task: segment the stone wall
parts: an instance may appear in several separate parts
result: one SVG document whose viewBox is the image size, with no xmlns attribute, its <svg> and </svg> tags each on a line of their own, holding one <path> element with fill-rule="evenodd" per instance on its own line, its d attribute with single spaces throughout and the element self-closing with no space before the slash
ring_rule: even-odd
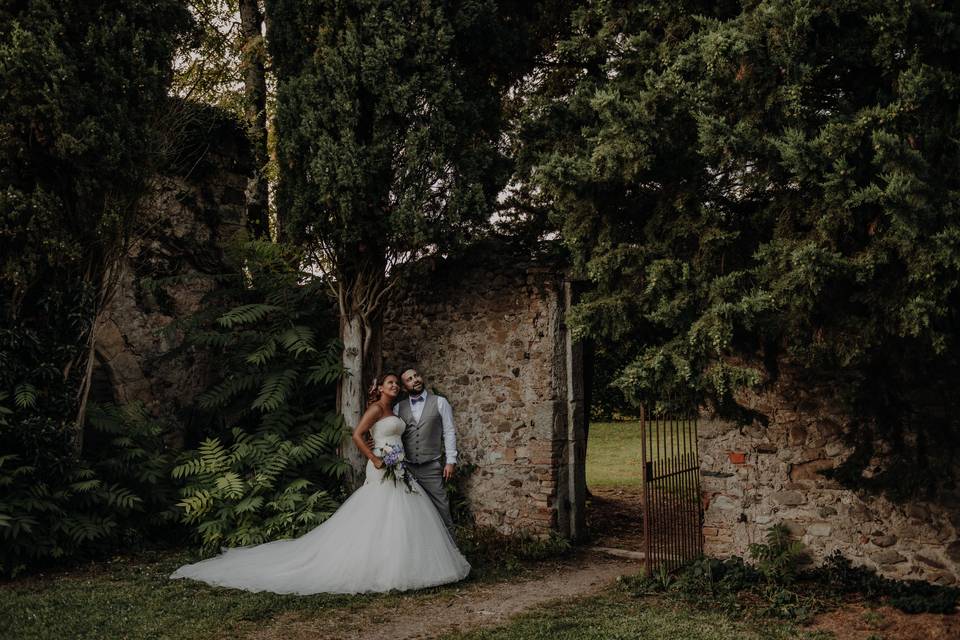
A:
<svg viewBox="0 0 960 640">
<path fill-rule="evenodd" d="M 517 258 L 485 247 L 457 261 L 441 260 L 424 276 L 413 279 L 414 285 L 393 302 L 385 314 L 384 358 L 385 370 L 394 372 L 405 366 L 417 366 L 428 386 L 449 399 L 454 411 L 461 470 L 476 465 L 466 480 L 466 490 L 476 524 L 496 527 L 500 532 L 543 534 L 555 529 L 573 537 L 583 535 L 583 399 L 578 348 L 570 343 L 563 320 L 572 292 L 557 265 Z"/>
<path fill-rule="evenodd" d="M 770 418 L 769 426 L 737 427 L 728 423 L 701 419 L 699 438 L 705 517 L 705 552 L 713 556 L 747 555 L 750 542 L 761 542 L 770 526 L 782 521 L 806 547 L 813 560 L 820 561 L 837 549 L 858 565 L 865 565 L 888 577 L 925 580 L 946 585 L 955 584 L 960 576 L 960 512 L 954 499 L 939 505 L 915 502 L 899 506 L 882 497 L 862 494 L 840 486 L 820 473 L 837 466 L 853 452 L 843 437 L 847 425 L 842 415 L 819 400 L 828 394 L 791 387 L 785 376 L 765 395 L 745 397 L 746 404 Z"/>
<path fill-rule="evenodd" d="M 225 243 L 243 226 L 246 182 L 252 166 L 244 133 L 229 120 L 210 111 L 200 110 L 193 114 L 195 129 L 182 132 L 184 150 L 176 166 L 155 178 L 153 188 L 144 201 L 136 235 L 121 269 L 117 289 L 99 324 L 96 343 L 95 400 L 123 403 L 136 400 L 146 403 L 154 415 L 173 417 L 182 425 L 190 421 L 185 409 L 205 383 L 205 365 L 194 353 L 175 350 L 183 338 L 180 331 L 170 331 L 173 322 L 198 310 L 203 296 L 215 286 L 214 274 L 223 273 Z"/>
</svg>

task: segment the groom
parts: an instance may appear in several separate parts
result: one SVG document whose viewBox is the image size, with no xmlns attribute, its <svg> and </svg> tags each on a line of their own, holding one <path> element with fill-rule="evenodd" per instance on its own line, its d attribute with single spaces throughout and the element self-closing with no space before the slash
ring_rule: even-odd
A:
<svg viewBox="0 0 960 640">
<path fill-rule="evenodd" d="M 448 499 L 442 481 L 452 479 L 457 459 L 456 438 L 451 406 L 446 398 L 426 391 L 422 377 L 416 368 L 410 367 L 401 371 L 401 383 L 409 396 L 394 406 L 394 411 L 407 425 L 402 437 L 408 468 L 435 505 L 447 529 L 453 534 L 453 526 Z M 445 464 L 440 463 L 445 452 Z"/>
</svg>

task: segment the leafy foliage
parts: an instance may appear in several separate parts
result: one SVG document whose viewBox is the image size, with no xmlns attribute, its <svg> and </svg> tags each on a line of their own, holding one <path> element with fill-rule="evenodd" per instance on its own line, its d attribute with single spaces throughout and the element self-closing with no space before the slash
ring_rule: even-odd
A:
<svg viewBox="0 0 960 640">
<path fill-rule="evenodd" d="M 796 540 L 793 540 L 787 527 L 782 524 L 776 524 L 770 528 L 766 536 L 766 543 L 750 543 L 749 548 L 750 557 L 757 563 L 758 569 L 768 582 L 778 584 L 789 585 L 795 580 L 799 566 L 799 562 L 805 557 L 803 544 Z"/>
<path fill-rule="evenodd" d="M 718 610 L 730 615 L 765 618 L 769 617 L 806 622 L 816 613 L 827 609 L 832 602 L 815 590 L 801 590 L 784 583 L 765 582 L 763 574 L 737 556 L 723 560 L 703 557 L 688 564 L 677 574 L 656 574 L 651 577 L 641 576 L 625 577 L 620 580 L 620 588 L 635 596 L 666 594 L 682 601 L 688 606 L 703 609 Z"/>
<path fill-rule="evenodd" d="M 545 537 L 537 537 L 523 534 L 517 535 L 508 535 L 501 533 L 492 527 L 476 526 L 459 526 L 456 531 L 457 545 L 472 565 L 471 577 L 516 573 L 527 563 L 554 557 L 563 557 L 572 551 L 571 541 L 554 532 Z"/>
<path fill-rule="evenodd" d="M 183 521 L 195 526 L 206 551 L 217 551 L 222 546 L 242 546 L 306 533 L 331 515 L 339 504 L 330 491 L 318 487 L 318 483 L 310 478 L 335 476 L 343 472 L 343 462 L 334 454 L 341 438 L 335 422 L 326 434 L 304 429 L 305 435 L 283 436 L 267 431 L 253 436 L 236 427 L 226 449 L 218 439 L 208 439 L 173 469 L 173 477 L 187 482 L 178 505 L 183 511 Z"/>
<path fill-rule="evenodd" d="M 838 550 L 826 559 L 823 565 L 813 572 L 813 576 L 840 594 L 856 593 L 875 600 L 886 599 L 890 605 L 908 613 L 954 613 L 960 599 L 960 589 L 935 585 L 921 581 L 902 581 L 885 578 L 862 566 L 853 566 L 849 559 L 845 558 Z"/>
<path fill-rule="evenodd" d="M 141 194 L 162 158 L 159 119 L 166 108 L 171 56 L 190 20 L 180 3 L 170 0 L 126 0 L 110 3 L 33 0 L 0 5 L 0 197 L 0 396 L 5 407 L 0 412 L 0 528 L 2 573 L 14 573 L 28 563 L 95 551 L 118 541 L 129 542 L 147 532 L 153 519 L 163 517 L 162 496 L 151 497 L 150 479 L 139 475 L 140 468 L 125 461 L 147 457 L 162 464 L 162 448 L 152 431 L 159 428 L 131 407 L 132 430 L 122 442 L 104 436 L 104 414 L 79 420 L 93 322 L 109 291 L 116 259 L 125 249 Z M 104 441 L 79 448 L 81 430 Z"/>
<path fill-rule="evenodd" d="M 0 538 L 3 542 L 0 558 L 0 573 L 15 574 L 27 566 L 49 560 L 102 552 L 122 543 L 128 546 L 136 542 L 169 534 L 169 525 L 176 521 L 175 490 L 169 478 L 174 456 L 165 443 L 166 426 L 152 419 L 142 405 L 132 404 L 124 407 L 94 406 L 88 414 L 91 434 L 83 459 L 61 459 L 62 469 L 55 475 L 43 470 L 49 468 L 49 460 L 29 461 L 14 453 L 0 455 Z"/>
<path fill-rule="evenodd" d="M 696 607 L 718 609 L 730 614 L 780 618 L 805 622 L 817 613 L 835 607 L 845 596 L 856 595 L 873 602 L 886 603 L 908 613 L 953 613 L 960 598 L 960 589 L 939 586 L 920 581 L 901 581 L 885 578 L 862 566 L 856 567 L 837 550 L 819 567 L 800 572 L 798 564 L 803 555 L 803 549 L 799 542 L 791 540 L 787 529 L 781 525 L 776 525 L 768 531 L 766 544 L 751 544 L 750 553 L 756 564 L 752 566 L 735 556 L 724 560 L 702 557 L 686 565 L 675 575 L 663 573 L 648 577 L 642 575 L 620 579 L 621 588 L 635 596 L 666 593 Z"/>
<path fill-rule="evenodd" d="M 317 289 L 324 284 L 300 272 L 301 255 L 289 247 L 255 240 L 232 248 L 235 263 L 244 266 L 232 288 L 228 279 L 199 315 L 191 319 L 187 343 L 209 349 L 216 359 L 218 381 L 197 397 L 198 406 L 209 415 L 211 424 L 198 436 L 203 440 L 181 453 L 171 474 L 181 484 L 179 505 L 182 521 L 190 525 L 206 551 L 218 551 L 221 546 L 241 546 L 305 533 L 331 515 L 343 493 L 340 481 L 348 466 L 338 453 L 345 434 L 341 419 L 334 414 L 334 385 L 341 374 L 338 341 L 317 336 L 334 335 L 336 325 L 328 299 Z"/>
<path fill-rule="evenodd" d="M 194 20 L 187 39 L 178 50 L 171 87 L 174 93 L 184 99 L 216 106 L 233 114 L 238 120 L 243 116 L 242 76 L 243 66 L 241 61 L 244 39 L 236 15 L 238 11 L 237 0 L 188 0 L 186 4 Z"/>
<path fill-rule="evenodd" d="M 418 250 L 433 242 L 444 253 L 483 227 L 510 172 L 501 144 L 503 112 L 501 101 L 513 83 L 535 64 L 551 33 L 563 21 L 568 2 L 493 2 L 477 0 L 456 3 L 370 0 L 348 3 L 319 0 L 267 0 L 267 13 L 271 16 L 269 42 L 278 82 L 277 101 L 278 154 L 281 171 L 277 202 L 291 239 L 329 246 L 329 256 L 345 261 L 339 273 L 350 276 L 364 260 Z"/>
<path fill-rule="evenodd" d="M 277 85 L 276 133 L 279 174 L 276 196 L 281 236 L 308 247 L 314 268 L 325 273 L 339 308 L 347 381 L 341 388 L 341 408 L 350 426 L 359 418 L 363 385 L 356 383 L 379 371 L 382 304 L 397 282 L 396 266 L 428 253 L 449 254 L 488 231 L 488 221 L 511 171 L 503 143 L 503 101 L 515 81 L 531 70 L 546 41 L 539 30 L 561 22 L 568 0 L 538 2 L 474 0 L 452 3 L 435 0 L 267 0 L 268 39 Z"/>
<path fill-rule="evenodd" d="M 960 439 L 956 387 L 960 374 L 956 348 L 960 283 L 957 162 L 960 95 L 959 15 L 952 3 L 850 0 L 812 5 L 803 1 L 614 3 L 596 0 L 575 12 L 572 35 L 555 46 L 553 63 L 528 93 L 521 129 L 520 178 L 529 186 L 529 208 L 555 212 L 544 230 L 559 229 L 577 270 L 595 286 L 571 315 L 576 332 L 611 348 L 624 343 L 643 346 L 619 371 L 618 384 L 634 403 L 669 405 L 672 398 L 710 404 L 723 415 L 746 421 L 755 417 L 737 402 L 737 391 L 772 383 L 787 372 L 791 383 L 828 391 L 853 420 L 861 450 L 842 480 L 904 496 L 951 486 L 951 459 Z M 866 479 L 862 472 L 877 439 L 887 439 L 893 451 L 882 472 Z"/>
<path fill-rule="evenodd" d="M 173 0 L 127 0 L 111 3 L 35 0 L 0 6 L 0 138 L 0 318 L 0 389 L 15 393 L 16 403 L 11 421 L 17 424 L 7 449 L 27 460 L 44 448 L 56 459 L 65 441 L 80 441 L 69 432 L 83 426 L 78 416 L 94 318 L 112 286 L 115 262 L 124 250 L 136 218 L 137 204 L 162 156 L 160 116 L 166 109 L 171 57 L 190 18 L 180 3 Z"/>
<path fill-rule="evenodd" d="M 452 520 L 456 526 L 474 526 L 474 519 L 470 507 L 470 502 L 466 494 L 466 486 L 469 479 L 476 470 L 477 466 L 469 462 L 460 462 L 457 467 L 455 476 L 452 480 L 444 483 L 444 489 L 449 503 Z"/>
</svg>

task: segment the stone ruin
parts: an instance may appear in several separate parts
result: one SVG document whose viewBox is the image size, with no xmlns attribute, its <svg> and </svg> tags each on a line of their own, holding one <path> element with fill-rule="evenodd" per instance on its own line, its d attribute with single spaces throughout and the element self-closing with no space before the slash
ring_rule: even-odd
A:
<svg viewBox="0 0 960 640">
<path fill-rule="evenodd" d="M 554 261 L 517 256 L 501 247 L 483 245 L 456 259 L 439 259 L 424 277 L 412 278 L 413 286 L 394 299 L 384 316 L 384 371 L 396 371 L 408 365 L 417 366 L 431 388 L 451 401 L 458 437 L 458 452 L 472 514 L 478 525 L 494 527 L 503 533 L 548 534 L 552 529 L 572 538 L 585 536 L 585 418 L 582 346 L 571 339 L 563 318 L 576 296 L 577 284 L 565 279 L 563 267 Z"/>
<path fill-rule="evenodd" d="M 467 496 L 476 522 L 505 532 L 544 535 L 553 530 L 573 538 L 584 537 L 585 406 L 582 349 L 571 338 L 563 318 L 576 296 L 576 285 L 565 278 L 563 266 L 554 261 L 511 253 L 502 247 L 483 246 L 457 259 L 439 259 L 389 306 L 385 314 L 384 360 L 387 371 L 412 363 L 419 367 L 432 387 L 449 398 L 454 409 Z M 955 503 L 898 505 L 846 489 L 818 473 L 841 463 L 852 451 L 843 439 L 845 420 L 818 401 L 817 392 L 798 392 L 782 377 L 776 388 L 749 401 L 771 419 L 769 427 L 741 427 L 712 420 L 701 420 L 699 440 L 705 520 L 703 529 L 706 553 L 717 556 L 746 555 L 750 542 L 760 542 L 771 524 L 783 521 L 819 561 L 835 550 L 888 576 L 955 584 L 960 575 L 960 510 Z M 210 127 L 182 171 L 160 176 L 147 208 L 148 231 L 130 251 L 117 293 L 98 331 L 95 400 L 144 401 L 156 415 L 167 415 L 189 427 L 187 407 L 205 380 L 206 365 L 196 353 L 174 351 L 180 340 L 172 322 L 198 309 L 203 295 L 215 287 L 226 241 L 243 226 L 244 190 L 252 166 L 242 130 L 223 122 Z M 150 283 L 166 275 L 180 277 L 159 287 Z"/>
<path fill-rule="evenodd" d="M 854 451 L 845 438 L 847 418 L 821 400 L 829 395 L 790 384 L 790 374 L 784 371 L 771 390 L 741 398 L 749 407 L 769 417 L 769 424 L 742 427 L 716 420 L 700 420 L 698 442 L 701 461 L 701 486 L 705 509 L 704 532 L 705 552 L 712 556 L 748 555 L 749 543 L 762 542 L 769 527 L 782 522 L 805 547 L 812 560 L 821 561 L 837 550 L 856 565 L 866 565 L 884 576 L 901 579 L 920 579 L 944 585 L 955 585 L 960 577 L 960 495 L 948 496 L 937 504 L 915 500 L 899 505 L 886 498 L 848 489 L 821 473 L 841 464 Z"/>
<path fill-rule="evenodd" d="M 191 419 L 188 408 L 197 392 L 205 387 L 206 364 L 198 353 L 177 351 L 183 336 L 174 323 L 200 309 L 203 297 L 217 286 L 216 276 L 224 272 L 224 246 L 243 227 L 247 178 L 253 167 L 244 132 L 237 124 L 213 111 L 200 110 L 191 124 L 200 130 L 185 130 L 182 154 L 169 170 L 156 177 L 151 192 L 145 200 L 139 221 L 142 231 L 130 248 L 118 276 L 118 286 L 97 328 L 96 363 L 91 394 L 94 400 L 119 402 L 142 401 L 153 414 L 175 420 L 185 427 Z"/>
<path fill-rule="evenodd" d="M 389 367 L 416 361 L 433 387 L 448 397 L 454 408 L 463 469 L 474 469 L 466 480 L 471 511 L 479 524 L 494 526 L 502 532 L 544 535 L 553 530 L 575 538 L 584 536 L 584 411 L 581 349 L 570 340 L 563 318 L 574 296 L 574 285 L 565 280 L 559 264 L 483 247 L 458 261 L 443 260 L 386 311 L 384 353 Z M 142 213 L 146 231 L 131 248 L 120 275 L 119 286 L 99 326 L 93 400 L 144 403 L 154 415 L 170 418 L 187 429 L 192 416 L 188 409 L 198 391 L 206 387 L 207 367 L 202 354 L 178 349 L 183 336 L 174 323 L 198 310 L 223 270 L 225 245 L 244 225 L 244 190 L 252 165 L 242 130 L 226 120 L 214 120 L 201 143 L 202 152 L 184 159 L 183 170 L 160 175 Z"/>
</svg>

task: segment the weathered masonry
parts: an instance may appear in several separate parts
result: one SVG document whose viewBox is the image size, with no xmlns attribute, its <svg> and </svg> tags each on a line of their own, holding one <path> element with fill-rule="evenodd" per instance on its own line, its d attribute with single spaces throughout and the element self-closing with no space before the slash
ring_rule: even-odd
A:
<svg viewBox="0 0 960 640">
<path fill-rule="evenodd" d="M 502 532 L 544 535 L 553 530 L 575 538 L 585 534 L 584 503 L 584 399 L 582 350 L 570 340 L 563 318 L 574 297 L 574 285 L 565 279 L 563 265 L 485 245 L 455 260 L 440 260 L 387 310 L 385 318 L 385 363 L 389 369 L 412 363 L 421 368 L 429 383 L 450 399 L 455 412 L 461 457 L 471 508 L 478 524 L 494 526 Z M 189 426 L 193 397 L 207 385 L 207 363 L 203 352 L 175 350 L 183 341 L 173 322 L 200 309 L 203 296 L 217 286 L 216 274 L 223 271 L 225 245 L 243 226 L 244 192 L 251 160 L 241 131 L 227 122 L 215 121 L 210 129 L 198 133 L 198 154 L 187 161 L 184 172 L 159 176 L 143 212 L 148 228 L 129 251 L 114 299 L 100 321 L 97 343 L 96 398 L 105 401 L 143 401 L 153 414 Z"/>
<path fill-rule="evenodd" d="M 840 465 L 853 451 L 845 439 L 846 417 L 823 402 L 827 390 L 808 389 L 792 383 L 785 370 L 774 387 L 764 394 L 741 398 L 747 405 L 769 417 L 770 425 L 738 427 L 728 423 L 701 419 L 699 429 L 702 484 L 705 507 L 705 553 L 716 556 L 748 555 L 748 544 L 761 541 L 771 525 L 783 522 L 818 563 L 837 549 L 856 565 L 866 565 L 892 578 L 919 579 L 951 586 L 960 579 L 960 495 L 947 496 L 938 504 L 916 500 L 898 505 L 883 497 L 850 490 L 821 473 Z"/>
<path fill-rule="evenodd" d="M 486 246 L 455 260 L 437 260 L 427 276 L 414 278 L 412 287 L 400 294 L 385 313 L 384 361 L 387 372 L 415 365 L 426 378 L 427 385 L 448 398 L 454 410 L 461 466 L 469 475 L 465 484 L 476 524 L 496 527 L 500 532 L 544 535 L 554 530 L 576 539 L 584 534 L 585 463 L 583 363 L 581 346 L 573 342 L 564 322 L 565 313 L 574 299 L 575 287 L 556 264 L 510 255 L 507 251 Z"/>
<path fill-rule="evenodd" d="M 116 292 L 100 320 L 97 331 L 94 395 L 96 400 L 124 403 L 136 400 L 144 403 L 152 413 L 184 424 L 190 420 L 189 407 L 197 392 L 207 385 L 207 365 L 202 352 L 172 353 L 182 340 L 180 333 L 169 331 L 175 321 L 199 310 L 203 297 L 217 286 L 216 274 L 224 272 L 224 247 L 244 225 L 245 184 L 253 166 L 243 129 L 214 111 L 201 109 L 192 122 L 193 128 L 184 132 L 180 160 L 168 172 L 155 177 L 153 188 L 141 207 L 141 228 L 123 263 Z"/>
</svg>

